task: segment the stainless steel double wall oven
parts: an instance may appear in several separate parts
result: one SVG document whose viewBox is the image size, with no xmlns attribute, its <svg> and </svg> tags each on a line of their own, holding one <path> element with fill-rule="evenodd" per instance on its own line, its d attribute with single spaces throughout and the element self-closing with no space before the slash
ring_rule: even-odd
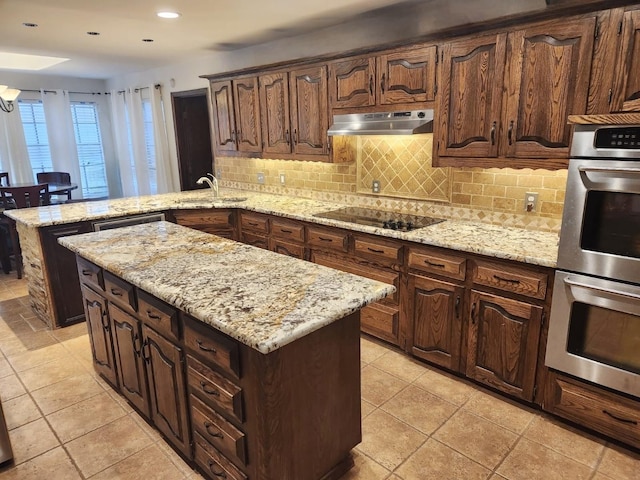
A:
<svg viewBox="0 0 640 480">
<path fill-rule="evenodd" d="M 572 143 L 558 257 L 558 270 L 555 278 L 545 365 L 557 370 L 636 397 L 640 397 L 640 122 L 635 125 L 576 125 Z"/>
</svg>

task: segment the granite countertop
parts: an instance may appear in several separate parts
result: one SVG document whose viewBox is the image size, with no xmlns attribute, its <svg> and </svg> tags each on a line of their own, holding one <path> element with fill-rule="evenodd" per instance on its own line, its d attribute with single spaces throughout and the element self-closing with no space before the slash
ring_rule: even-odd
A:
<svg viewBox="0 0 640 480">
<path fill-rule="evenodd" d="M 229 240 L 168 222 L 146 224 L 60 238 L 59 242 L 79 255 L 132 284 L 255 349 L 266 354 L 356 311 L 368 304 L 381 299 L 395 291 L 393 286 Z"/>
<path fill-rule="evenodd" d="M 319 213 L 339 208 L 345 205 L 290 196 L 252 192 L 225 188 L 221 190 L 221 198 L 213 202 L 210 190 L 204 190 L 60 205 L 7 211 L 8 216 L 30 227 L 40 227 L 121 216 L 176 209 L 221 208 L 237 208 L 357 231 L 424 244 L 549 267 L 557 267 L 558 234 L 474 222 L 467 222 L 448 219 L 444 222 L 408 232 L 396 231 L 315 217 Z"/>
</svg>

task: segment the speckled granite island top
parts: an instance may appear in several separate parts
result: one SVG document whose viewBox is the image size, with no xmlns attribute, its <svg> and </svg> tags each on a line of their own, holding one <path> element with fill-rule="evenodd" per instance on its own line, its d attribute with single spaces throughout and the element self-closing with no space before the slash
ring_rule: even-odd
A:
<svg viewBox="0 0 640 480">
<path fill-rule="evenodd" d="M 79 255 L 162 300 L 265 354 L 352 313 L 394 292 L 393 286 L 221 238 L 167 222 L 148 224 L 59 238 L 59 242 Z"/>
<path fill-rule="evenodd" d="M 81 203 L 8 211 L 7 215 L 31 227 L 38 227 L 175 209 L 221 208 L 237 208 L 357 231 L 424 244 L 549 267 L 556 267 L 558 235 L 554 233 L 534 231 L 473 222 L 467 222 L 448 219 L 444 222 L 424 228 L 406 232 L 396 231 L 316 217 L 316 214 L 339 208 L 345 205 L 282 195 L 278 195 L 230 189 L 221 189 L 222 197 L 213 202 L 210 191 L 194 191 Z"/>
</svg>

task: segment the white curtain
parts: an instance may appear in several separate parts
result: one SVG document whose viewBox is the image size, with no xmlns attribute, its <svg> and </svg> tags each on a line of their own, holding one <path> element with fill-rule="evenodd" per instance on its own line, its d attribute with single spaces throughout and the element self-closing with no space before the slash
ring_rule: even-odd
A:
<svg viewBox="0 0 640 480">
<path fill-rule="evenodd" d="M 35 179 L 30 163 L 20 114 L 17 102 L 15 102 L 14 111 L 10 113 L 0 112 L 0 170 L 9 172 L 9 179 L 12 184 L 29 183 L 33 182 Z"/>
<path fill-rule="evenodd" d="M 156 163 L 157 179 L 157 193 L 166 193 L 174 191 L 173 178 L 171 171 L 171 160 L 169 151 L 168 138 L 164 113 L 161 89 L 152 85 L 148 87 L 151 93 L 151 98 L 152 116 L 154 131 L 154 139 Z"/>
<path fill-rule="evenodd" d="M 67 91 L 58 90 L 54 92 L 41 90 L 41 93 L 51 156 L 54 171 L 66 172 L 70 174 L 71 182 L 78 184 L 78 188 L 74 193 L 75 198 L 82 198 L 83 184 L 79 162 L 69 95 Z"/>
<path fill-rule="evenodd" d="M 150 174 L 146 151 L 145 134 L 142 101 L 142 90 L 129 88 L 125 93 L 125 100 L 129 122 L 131 149 L 133 160 L 133 165 L 136 177 L 138 195 L 147 195 L 151 193 L 150 182 Z"/>
<path fill-rule="evenodd" d="M 112 123 L 112 130 L 115 150 L 118 161 L 123 196 L 133 196 L 137 195 L 136 177 L 135 172 L 132 167 L 133 163 L 129 146 L 129 135 L 127 125 L 127 116 L 124 93 L 113 90 L 110 93 L 110 100 Z"/>
</svg>

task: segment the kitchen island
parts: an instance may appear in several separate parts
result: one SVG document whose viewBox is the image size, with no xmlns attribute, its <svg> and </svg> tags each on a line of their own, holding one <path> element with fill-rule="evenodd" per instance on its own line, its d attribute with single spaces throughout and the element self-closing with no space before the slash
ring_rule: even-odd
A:
<svg viewBox="0 0 640 480">
<path fill-rule="evenodd" d="M 188 460 L 193 460 L 210 478 L 253 479 L 337 479 L 352 465 L 349 452 L 361 440 L 360 411 L 359 309 L 394 292 L 393 286 L 269 252 L 167 222 L 158 222 L 61 238 L 60 243 L 76 253 L 96 370 L 128 399 L 147 420 L 164 434 L 166 440 Z"/>
</svg>

